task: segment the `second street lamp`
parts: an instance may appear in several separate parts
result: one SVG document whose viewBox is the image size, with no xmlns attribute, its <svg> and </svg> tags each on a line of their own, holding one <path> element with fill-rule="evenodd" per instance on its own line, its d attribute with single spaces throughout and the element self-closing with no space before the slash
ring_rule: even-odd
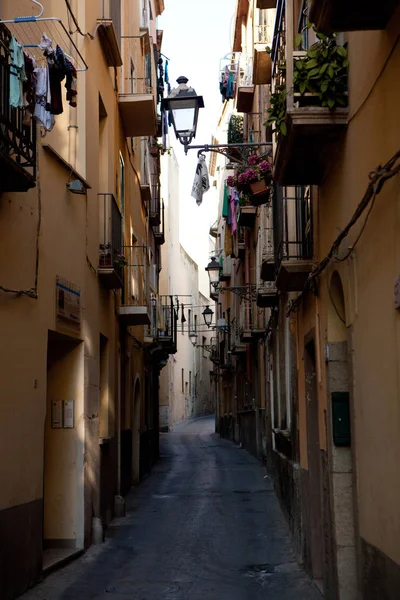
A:
<svg viewBox="0 0 400 600">
<path fill-rule="evenodd" d="M 205 324 L 209 327 L 211 326 L 213 315 L 214 313 L 211 308 L 210 310 L 208 304 L 202 314 L 204 319 Z"/>
<path fill-rule="evenodd" d="M 205 270 L 207 271 L 209 276 L 211 285 L 215 288 L 217 287 L 220 279 L 221 268 L 220 264 L 216 261 L 215 257 L 212 257 L 210 262 L 207 266 Z"/>
</svg>

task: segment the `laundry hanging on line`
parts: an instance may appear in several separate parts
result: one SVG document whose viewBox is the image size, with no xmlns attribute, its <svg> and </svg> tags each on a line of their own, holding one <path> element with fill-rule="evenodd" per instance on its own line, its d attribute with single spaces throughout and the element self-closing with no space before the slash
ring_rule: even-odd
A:
<svg viewBox="0 0 400 600">
<path fill-rule="evenodd" d="M 200 154 L 197 166 L 191 194 L 192 197 L 194 197 L 198 206 L 202 203 L 203 194 L 208 191 L 210 187 L 209 180 L 208 171 L 206 163 L 206 157 L 202 154 Z"/>
<path fill-rule="evenodd" d="M 53 127 L 55 122 L 54 116 L 62 113 L 64 109 L 61 84 L 65 78 L 66 99 L 70 106 L 77 107 L 77 72 L 74 66 L 62 49 L 57 44 L 54 49 L 52 40 L 43 34 L 39 46 L 46 60 L 46 66 L 37 66 L 35 58 L 29 55 L 15 37 L 11 36 L 10 47 L 10 105 L 15 108 L 24 109 L 24 116 L 23 121 L 24 125 L 29 125 L 32 117 L 36 118 L 46 130 L 50 131 Z"/>
</svg>

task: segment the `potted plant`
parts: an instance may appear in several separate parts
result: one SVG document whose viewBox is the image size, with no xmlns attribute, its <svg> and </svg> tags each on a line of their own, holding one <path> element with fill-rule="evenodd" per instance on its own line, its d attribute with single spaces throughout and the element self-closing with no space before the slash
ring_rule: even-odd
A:
<svg viewBox="0 0 400 600">
<path fill-rule="evenodd" d="M 128 261 L 124 254 L 119 252 L 114 260 L 114 264 L 118 267 L 123 267 L 128 266 Z"/>
<path fill-rule="evenodd" d="M 158 142 L 157 138 L 153 138 L 152 143 L 150 147 L 150 153 L 153 157 L 157 157 L 163 150 L 163 144 L 159 142 Z"/>
<path fill-rule="evenodd" d="M 104 244 L 100 244 L 99 249 L 100 249 L 99 266 L 102 267 L 111 267 L 112 265 L 111 250 L 111 243 L 107 242 L 109 243 Z"/>
<path fill-rule="evenodd" d="M 250 155 L 245 163 L 242 163 L 236 170 L 235 175 L 227 178 L 227 185 L 236 189 L 240 192 L 252 196 L 252 205 L 262 204 L 268 201 L 270 197 L 272 178 L 272 166 L 270 162 L 263 157 L 256 155 Z"/>
<path fill-rule="evenodd" d="M 283 137 L 287 134 L 286 113 L 286 102 L 287 94 L 293 94 L 300 106 L 312 105 L 330 109 L 331 111 L 341 107 L 346 107 L 348 103 L 347 92 L 347 70 L 348 66 L 347 47 L 338 45 L 336 39 L 336 33 L 329 36 L 316 32 L 318 41 L 307 50 L 305 57 L 294 58 L 293 79 L 293 88 L 287 91 L 284 85 L 276 86 L 275 92 L 270 97 L 270 106 L 267 112 L 268 118 L 264 125 L 272 127 L 272 131 Z M 301 46 L 302 34 L 298 34 L 294 41 L 294 47 Z M 284 63 L 278 68 L 284 78 L 286 67 Z"/>
</svg>

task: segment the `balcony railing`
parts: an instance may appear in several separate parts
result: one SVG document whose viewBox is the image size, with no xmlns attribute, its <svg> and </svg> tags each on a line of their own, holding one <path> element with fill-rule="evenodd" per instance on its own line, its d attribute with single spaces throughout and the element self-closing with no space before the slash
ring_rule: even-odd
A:
<svg viewBox="0 0 400 600">
<path fill-rule="evenodd" d="M 122 217 L 117 203 L 112 193 L 98 194 L 99 202 L 100 234 L 99 241 L 99 259 L 98 274 L 104 286 L 108 289 L 117 289 L 123 287 L 123 280 L 122 237 Z"/>
<path fill-rule="evenodd" d="M 312 195 L 310 186 L 283 187 L 277 186 L 274 195 L 274 235 L 275 271 L 277 275 L 276 286 L 287 291 L 299 291 L 303 288 L 304 282 L 312 267 L 313 251 Z"/>
<path fill-rule="evenodd" d="M 299 5 L 293 0 L 278 0 L 272 52 L 272 65 L 273 87 L 276 105 L 286 107 L 285 119 L 277 134 L 277 146 L 274 169 L 275 179 L 282 185 L 320 184 L 331 162 L 330 158 L 347 126 L 348 108 L 341 105 L 346 103 L 346 95 L 343 89 L 347 86 L 342 70 L 335 80 L 336 90 L 334 103 L 331 107 L 321 105 L 320 93 L 311 93 L 303 80 L 294 77 L 294 72 L 298 72 L 298 62 L 303 60 L 303 67 L 307 70 L 306 61 L 311 61 L 306 55 L 306 51 L 300 51 L 294 48 L 295 30 L 293 24 L 298 21 L 300 33 L 304 33 L 302 9 L 295 15 L 295 10 Z M 303 42 L 307 42 L 308 35 L 311 42 L 318 41 L 313 30 L 307 30 L 307 36 L 303 34 Z M 328 57 L 325 69 L 322 73 L 327 72 L 331 64 Z M 331 61 L 336 70 L 337 63 L 336 59 Z M 316 82 L 313 89 L 323 90 L 317 87 Z M 341 94 L 341 104 L 337 98 Z"/>
<path fill-rule="evenodd" d="M 161 193 L 161 189 L 159 176 L 156 172 L 151 175 L 152 181 L 152 190 L 150 202 L 149 221 L 151 226 L 159 226 L 161 223 L 161 199 L 160 197 Z"/>
<path fill-rule="evenodd" d="M 117 67 L 122 65 L 121 46 L 121 0 L 99 0 L 98 17 L 98 35 L 107 64 L 109 66 Z"/>
<path fill-rule="evenodd" d="M 160 321 L 157 333 L 157 342 L 162 345 L 163 349 L 169 354 L 174 354 L 177 350 L 177 317 L 172 296 L 160 296 Z"/>
<path fill-rule="evenodd" d="M 164 206 L 164 202 L 162 202 L 161 209 L 161 221 L 160 225 L 154 227 L 153 229 L 155 240 L 158 245 L 161 245 L 165 243 L 165 218 L 164 213 L 165 211 Z"/>
<path fill-rule="evenodd" d="M 24 109 L 17 109 L 10 106 L 10 53 L 9 48 L 11 37 L 11 33 L 4 25 L 0 24 L 0 191 L 26 191 L 35 186 L 36 170 L 36 121 L 33 119 L 24 124 Z"/>
<path fill-rule="evenodd" d="M 253 68 L 253 57 L 243 54 L 240 59 L 237 93 L 237 101 L 236 105 L 238 113 L 239 112 L 247 113 L 252 111 L 254 95 Z"/>
<path fill-rule="evenodd" d="M 98 0 L 99 4 L 99 20 L 104 21 L 112 21 L 116 34 L 119 45 L 121 45 L 121 0 Z"/>
</svg>

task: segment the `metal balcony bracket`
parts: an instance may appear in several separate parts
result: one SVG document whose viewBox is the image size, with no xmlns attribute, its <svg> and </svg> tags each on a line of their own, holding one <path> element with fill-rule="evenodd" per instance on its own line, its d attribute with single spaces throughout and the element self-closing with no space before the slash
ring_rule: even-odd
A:
<svg viewBox="0 0 400 600">
<path fill-rule="evenodd" d="M 257 296 L 257 285 L 249 285 L 245 286 L 220 287 L 215 290 L 221 293 L 221 294 L 228 291 L 233 293 L 237 295 L 241 298 L 248 301 L 252 301 L 256 300 Z"/>
<path fill-rule="evenodd" d="M 211 152 L 218 153 L 224 156 L 234 163 L 239 165 L 243 165 L 247 164 L 247 160 L 254 152 L 263 147 L 267 147 L 268 151 L 264 154 L 268 155 L 272 155 L 272 142 L 261 142 L 257 143 L 245 143 L 231 144 L 189 145 L 184 149 L 187 154 L 187 150 L 194 149 L 198 150 L 198 156 L 206 152 Z"/>
</svg>

